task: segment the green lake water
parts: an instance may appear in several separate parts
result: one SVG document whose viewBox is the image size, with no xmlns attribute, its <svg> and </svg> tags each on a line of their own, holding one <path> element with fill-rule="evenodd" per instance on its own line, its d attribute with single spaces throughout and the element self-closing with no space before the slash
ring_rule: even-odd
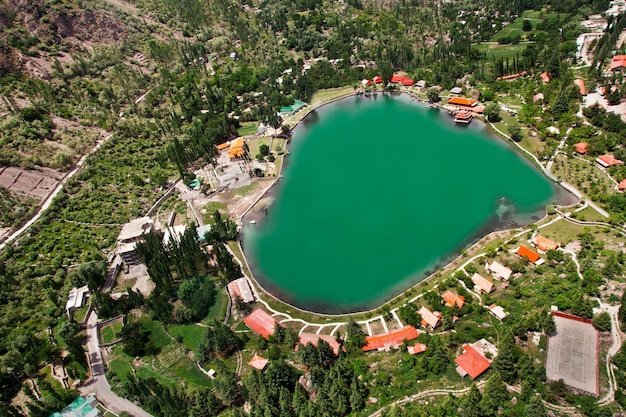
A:
<svg viewBox="0 0 626 417">
<path fill-rule="evenodd" d="M 419 281 L 458 254 L 463 248 L 490 231 L 531 222 L 543 216 L 544 206 L 557 198 L 553 184 L 507 143 L 489 134 L 481 122 L 475 121 L 468 126 L 455 126 L 446 113 L 414 102 L 408 95 L 393 96 L 378 94 L 377 98 L 351 97 L 326 106 L 310 115 L 294 132 L 284 176 L 272 190 L 275 200 L 269 209 L 254 212 L 245 219 L 244 247 L 255 277 L 265 288 L 285 301 L 298 307 L 326 313 L 351 312 L 373 307 Z"/>
</svg>

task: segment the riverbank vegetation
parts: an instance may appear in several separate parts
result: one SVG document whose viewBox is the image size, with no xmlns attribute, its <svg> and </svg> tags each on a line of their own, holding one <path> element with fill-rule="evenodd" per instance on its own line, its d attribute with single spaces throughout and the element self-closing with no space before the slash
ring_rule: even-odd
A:
<svg viewBox="0 0 626 417">
<path fill-rule="evenodd" d="M 78 264 L 106 261 L 122 223 L 144 214 L 177 176 L 189 177 L 189 168 L 214 159 L 215 145 L 235 137 L 245 121 L 280 126 L 278 110 L 295 99 L 323 101 L 353 89 L 362 79 L 380 75 L 387 79 L 397 70 L 447 90 L 456 86 L 477 88 L 488 103 L 514 96 L 523 144 L 541 160 L 553 155 L 564 132 L 575 123 L 567 144 L 584 139 L 590 143 L 589 159 L 608 151 L 622 156 L 624 124 L 594 108 L 583 113 L 594 128 L 574 122 L 581 96 L 573 84 L 575 37 L 583 30 L 577 22 L 608 7 L 607 1 L 526 3 L 501 1 L 456 3 L 291 1 L 251 2 L 212 1 L 98 2 L 85 4 L 67 0 L 0 4 L 0 19 L 5 27 L 0 36 L 0 163 L 22 169 L 50 168 L 66 174 L 96 143 L 113 134 L 66 185 L 39 222 L 0 255 L 0 412 L 46 416 L 70 402 L 76 391 L 67 390 L 43 371 L 62 355 L 72 381 L 84 379 L 88 368 L 80 349 L 85 332 L 64 317 L 64 301 L 70 287 L 89 283 L 87 278 L 70 273 Z M 95 293 L 91 302 L 106 316 L 129 312 L 130 323 L 139 323 L 135 335 L 149 340 L 137 363 L 121 345 L 114 348 L 107 367 L 113 386 L 157 415 L 187 411 L 192 415 L 241 415 L 241 404 L 250 397 L 254 415 L 364 415 L 415 391 L 441 386 L 440 380 L 458 388 L 467 384 L 454 373 L 451 360 L 461 344 L 485 335 L 511 351 L 515 361 L 498 369 L 505 382 L 528 381 L 514 407 L 494 371 L 488 377 L 489 392 L 501 392 L 495 405 L 472 388 L 464 399 L 445 398 L 418 409 L 409 406 L 404 413 L 453 415 L 459 410 L 505 410 L 516 416 L 541 407 L 533 392 L 538 391 L 548 400 L 565 396 L 560 387 L 543 384 L 541 369 L 532 360 L 542 360 L 541 347 L 527 347 L 524 338 L 543 310 L 534 307 L 556 304 L 565 309 L 588 305 L 591 296 L 606 296 L 605 273 L 620 284 L 622 267 L 617 244 L 601 245 L 610 235 L 582 234 L 585 282 L 577 280 L 567 256 L 540 268 L 520 268 L 520 282 L 491 297 L 521 319 L 521 326 L 491 321 L 472 299 L 457 324 L 445 323 L 464 332 L 419 337 L 430 349 L 419 359 L 402 352 L 342 355 L 336 359 L 324 354 L 324 346 L 292 354 L 293 343 L 235 333 L 247 349 L 271 358 L 265 374 L 247 370 L 237 374 L 236 349 L 203 355 L 203 369 L 213 367 L 219 375 L 213 382 L 199 369 L 189 352 L 199 353 L 203 338 L 194 322 L 222 329 L 208 319 L 223 320 L 228 301 L 221 286 L 241 273 L 221 242 L 232 235 L 214 239 L 217 265 L 213 268 L 190 246 L 163 259 L 155 240 L 145 254 L 158 290 L 147 301 L 131 291 L 117 304 L 106 295 Z M 607 207 L 614 225 L 624 222 L 626 206 L 623 194 L 612 193 L 601 173 L 556 162 L 561 176 Z M 1 226 L 18 226 L 35 204 L 0 189 Z M 620 15 L 597 45 L 594 62 L 605 62 L 626 20 Z M 617 90 L 614 100 L 624 93 L 617 77 L 605 77 L 595 65 L 581 76 Z M 21 388 L 29 399 L 23 405 L 9 405 Z M 530 74 L 510 83 L 497 78 L 524 71 Z M 619 181 L 626 175 L 621 167 L 608 170 Z M 443 282 L 463 292 L 459 283 L 445 276 Z M 537 74 L 548 72 L 552 81 L 543 85 Z M 295 381 L 306 373 L 309 378 L 304 387 Z M 552 125 L 561 131 L 555 138 L 547 131 Z M 187 249 L 199 256 L 187 263 Z M 506 44 L 495 47 L 482 43 L 489 40 Z M 513 367 L 519 371 L 512 376 L 501 371 Z M 241 375 L 245 390 L 235 383 Z"/>
</svg>

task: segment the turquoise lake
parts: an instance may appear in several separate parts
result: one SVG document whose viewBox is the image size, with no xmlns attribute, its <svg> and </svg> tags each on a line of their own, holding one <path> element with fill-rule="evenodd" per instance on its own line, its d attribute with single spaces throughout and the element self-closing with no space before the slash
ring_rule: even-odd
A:
<svg viewBox="0 0 626 417">
<path fill-rule="evenodd" d="M 244 248 L 255 277 L 264 288 L 286 302 L 301 308 L 323 313 L 354 312 L 374 307 L 418 282 L 460 253 L 462 249 L 491 231 L 530 223 L 543 217 L 546 204 L 568 198 L 532 164 L 516 152 L 510 144 L 492 135 L 481 122 L 475 120 L 468 126 L 455 126 L 447 113 L 422 105 L 407 95 L 379 94 L 375 97 L 353 96 L 325 106 L 309 115 L 294 131 L 283 176 L 269 193 L 276 199 L 268 210 L 253 211 L 245 219 Z"/>
</svg>

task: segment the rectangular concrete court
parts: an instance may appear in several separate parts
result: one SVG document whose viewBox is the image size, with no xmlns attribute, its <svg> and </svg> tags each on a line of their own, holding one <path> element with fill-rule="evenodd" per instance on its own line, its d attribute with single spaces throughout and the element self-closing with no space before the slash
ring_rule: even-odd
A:
<svg viewBox="0 0 626 417">
<path fill-rule="evenodd" d="M 555 381 L 562 379 L 567 385 L 598 396 L 599 392 L 598 383 L 598 333 L 589 320 L 582 319 L 578 317 L 556 312 L 554 316 L 557 331 L 549 337 L 546 367 L 547 379 Z"/>
</svg>

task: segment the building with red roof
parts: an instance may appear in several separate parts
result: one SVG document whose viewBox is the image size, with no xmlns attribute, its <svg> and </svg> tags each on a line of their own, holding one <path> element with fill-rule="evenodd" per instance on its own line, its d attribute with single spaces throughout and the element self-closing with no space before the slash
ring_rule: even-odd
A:
<svg viewBox="0 0 626 417">
<path fill-rule="evenodd" d="M 381 76 L 377 76 L 373 77 L 373 82 L 376 84 L 382 84 L 383 82 L 383 80 Z"/>
<path fill-rule="evenodd" d="M 485 278 L 479 274 L 475 272 L 471 278 L 471 279 L 475 286 L 475 289 L 482 293 L 483 292 L 489 293 L 493 290 L 494 286 L 493 282 Z"/>
<path fill-rule="evenodd" d="M 427 346 L 425 344 L 421 343 L 417 343 L 415 344 L 407 347 L 407 350 L 409 354 L 413 355 L 417 354 L 422 353 L 427 350 Z"/>
<path fill-rule="evenodd" d="M 540 74 L 540 77 L 543 83 L 545 84 L 549 82 L 550 80 L 550 74 L 549 76 L 548 72 L 544 72 Z"/>
<path fill-rule="evenodd" d="M 610 66 L 610 70 L 613 71 L 622 71 L 625 67 L 626 69 L 626 55 L 615 55 L 612 59 L 611 65 Z"/>
<path fill-rule="evenodd" d="M 443 299 L 446 305 L 450 307 L 454 307 L 455 306 L 459 308 L 462 308 L 464 304 L 464 297 L 458 295 L 453 293 L 449 290 L 447 290 L 442 296 Z"/>
<path fill-rule="evenodd" d="M 468 107 L 473 107 L 477 105 L 477 100 L 460 97 L 453 97 L 448 100 L 448 104 L 459 106 Z"/>
<path fill-rule="evenodd" d="M 541 251 L 545 252 L 549 250 L 556 250 L 559 246 L 559 244 L 551 240 L 540 235 L 536 235 L 532 240 L 532 243 Z"/>
<path fill-rule="evenodd" d="M 538 253 L 530 249 L 523 245 L 521 245 L 518 249 L 516 253 L 520 256 L 526 259 L 530 262 L 536 265 L 540 265 L 543 261 L 543 260 Z"/>
<path fill-rule="evenodd" d="M 585 96 L 587 95 L 587 91 L 583 80 L 579 78 L 574 80 L 574 84 L 578 86 L 580 94 L 583 96 Z"/>
<path fill-rule="evenodd" d="M 588 144 L 587 142 L 580 142 L 575 144 L 574 145 L 575 148 L 577 153 L 582 154 L 587 154 Z"/>
<path fill-rule="evenodd" d="M 382 349 L 386 349 L 391 347 L 398 348 L 406 340 L 412 340 L 418 337 L 419 333 L 415 327 L 408 325 L 398 330 L 379 335 L 369 336 L 365 338 L 367 344 L 363 347 L 363 351 L 368 351 Z"/>
<path fill-rule="evenodd" d="M 391 83 L 400 83 L 404 86 L 411 86 L 415 83 L 412 79 L 405 77 L 401 75 L 393 75 L 390 80 Z"/>
<path fill-rule="evenodd" d="M 368 79 L 363 79 L 361 82 L 362 85 L 365 86 L 370 86 L 372 85 L 372 81 Z"/>
<path fill-rule="evenodd" d="M 250 366 L 260 371 L 262 371 L 268 365 L 269 361 L 266 359 L 262 357 L 257 354 L 256 353 L 249 363 L 247 364 Z"/>
<path fill-rule="evenodd" d="M 269 337 L 274 335 L 275 328 L 278 323 L 273 317 L 263 310 L 259 308 L 255 310 L 248 316 L 244 319 L 244 323 L 252 330 L 266 339 L 269 339 Z"/>
<path fill-rule="evenodd" d="M 624 179 L 618 184 L 618 188 L 617 186 L 619 192 L 624 192 L 624 191 L 626 188 L 626 179 Z"/>
<path fill-rule="evenodd" d="M 455 359 L 455 363 L 457 364 L 457 372 L 462 376 L 468 375 L 473 379 L 475 379 L 487 370 L 490 366 L 491 361 L 478 351 L 469 345 L 463 346 L 464 353 Z"/>
<path fill-rule="evenodd" d="M 308 333 L 301 333 L 299 336 L 299 344 L 306 345 L 310 343 L 317 347 L 319 340 L 323 340 L 330 345 L 335 355 L 339 354 L 340 345 L 334 336 L 328 335 Z M 297 350 L 299 345 L 296 345 L 296 350 Z"/>
<path fill-rule="evenodd" d="M 606 168 L 613 166 L 623 165 L 625 163 L 622 161 L 617 159 L 612 155 L 602 155 L 597 158 L 596 157 L 596 162 L 603 167 Z"/>
</svg>

